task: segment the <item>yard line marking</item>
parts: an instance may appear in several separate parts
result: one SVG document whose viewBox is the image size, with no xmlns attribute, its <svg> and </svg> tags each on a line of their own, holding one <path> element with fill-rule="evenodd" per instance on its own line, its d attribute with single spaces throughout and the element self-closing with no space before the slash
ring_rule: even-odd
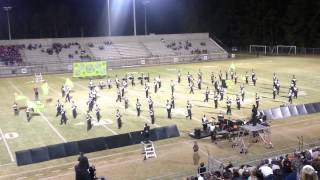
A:
<svg viewBox="0 0 320 180">
<path fill-rule="evenodd" d="M 34 176 L 43 176 L 43 174 L 41 173 L 37 174 Z"/>
<path fill-rule="evenodd" d="M 45 120 L 49 126 L 59 137 L 63 142 L 67 142 L 66 140 L 58 131 L 50 122 L 43 114 L 44 113 L 39 112 L 39 113 L 43 120 Z M 21 94 L 23 94 L 21 90 L 15 85 L 10 81 L 8 79 L 8 83 L 17 91 Z"/>
<path fill-rule="evenodd" d="M 116 135 L 119 133 L 117 133 L 105 125 L 103 124 L 101 124 L 101 126 L 110 131 L 112 134 Z M 59 94 L 58 91 L 54 90 L 56 89 L 50 88 L 50 90 L 51 90 L 58 95 Z M 86 111 L 79 107 L 78 109 L 80 110 L 85 114 L 87 114 Z M 75 84 L 77 85 L 83 88 L 85 87 L 78 85 L 76 82 Z"/>
<path fill-rule="evenodd" d="M 54 173 L 60 172 L 62 170 L 53 170 L 55 171 L 51 171 Z"/>
<path fill-rule="evenodd" d="M 12 163 L 13 162 L 15 161 L 12 153 L 6 139 L 1 128 L 0 129 L 0 133 L 5 145 L 10 157 Z"/>
</svg>

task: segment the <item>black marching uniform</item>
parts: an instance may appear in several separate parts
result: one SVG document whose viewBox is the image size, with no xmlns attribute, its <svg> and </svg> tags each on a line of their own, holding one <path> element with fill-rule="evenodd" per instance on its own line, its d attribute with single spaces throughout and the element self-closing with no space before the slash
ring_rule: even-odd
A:
<svg viewBox="0 0 320 180">
<path fill-rule="evenodd" d="M 231 114 L 231 101 L 229 98 L 227 101 L 227 110 L 226 114 Z"/>
<path fill-rule="evenodd" d="M 277 89 L 274 85 L 273 88 L 273 99 L 277 98 L 276 97 L 277 91 Z"/>
<path fill-rule="evenodd" d="M 26 114 L 27 120 L 29 123 L 31 119 L 30 108 L 27 107 L 26 110 Z"/>
<path fill-rule="evenodd" d="M 122 126 L 122 124 L 121 115 L 119 111 L 119 109 L 116 113 L 116 117 L 118 128 L 119 130 Z"/>
<path fill-rule="evenodd" d="M 120 101 L 121 103 L 121 92 L 119 88 L 118 87 L 117 93 L 117 97 L 116 102 Z"/>
<path fill-rule="evenodd" d="M 173 95 L 171 97 L 171 105 L 174 110 L 175 107 L 175 99 Z"/>
<path fill-rule="evenodd" d="M 182 82 L 181 81 L 181 74 L 179 70 L 177 77 L 178 75 L 178 83 Z"/>
<path fill-rule="evenodd" d="M 100 109 L 97 105 L 95 111 L 96 109 L 96 117 L 98 122 L 99 122 L 101 118 Z"/>
<path fill-rule="evenodd" d="M 92 130 L 92 118 L 90 114 L 87 114 L 86 118 L 87 126 L 87 130 L 88 132 L 91 128 Z"/>
<path fill-rule="evenodd" d="M 60 114 L 61 108 L 61 104 L 59 100 L 58 99 L 56 106 L 56 111 L 57 111 L 56 116 L 57 118 Z"/>
<path fill-rule="evenodd" d="M 67 121 L 66 112 L 63 107 L 62 109 L 61 107 L 61 115 L 60 124 L 63 125 L 61 124 L 66 124 Z"/>
<path fill-rule="evenodd" d="M 154 124 L 155 123 L 155 119 L 154 110 L 152 109 L 150 109 L 149 112 L 151 120 L 151 123 Z"/>
<path fill-rule="evenodd" d="M 72 106 L 71 106 L 73 118 L 76 119 L 77 115 L 77 106 L 73 103 L 72 102 Z"/>
<path fill-rule="evenodd" d="M 138 98 L 136 104 L 137 115 L 139 118 L 141 111 L 141 103 L 140 103 Z"/>
<path fill-rule="evenodd" d="M 149 96 L 149 86 L 148 88 L 147 84 L 145 84 L 145 94 L 147 99 Z"/>
<path fill-rule="evenodd" d="M 168 99 L 167 101 L 166 107 L 167 113 L 167 118 L 171 119 L 171 111 L 172 107 L 171 102 L 170 104 Z"/>
<path fill-rule="evenodd" d="M 187 114 L 186 118 L 190 117 L 189 118 L 191 121 L 192 117 L 192 110 L 191 112 L 192 108 L 192 105 L 188 102 L 186 107 L 187 109 L 188 116 Z"/>
<path fill-rule="evenodd" d="M 208 102 L 209 98 L 210 91 L 208 87 L 207 88 L 205 93 L 205 97 L 204 102 Z"/>
<path fill-rule="evenodd" d="M 219 100 L 218 94 L 215 94 L 214 99 L 214 106 L 216 110 L 218 107 L 218 98 Z"/>
<path fill-rule="evenodd" d="M 124 99 L 124 105 L 125 109 L 128 109 L 129 104 L 128 99 L 126 96 Z"/>
<path fill-rule="evenodd" d="M 237 96 L 236 101 L 237 105 L 237 109 L 240 110 L 241 106 L 240 98 L 241 97 Z"/>
<path fill-rule="evenodd" d="M 17 103 L 14 103 L 12 107 L 13 109 L 14 114 L 15 116 L 19 115 L 19 112 Z"/>
</svg>

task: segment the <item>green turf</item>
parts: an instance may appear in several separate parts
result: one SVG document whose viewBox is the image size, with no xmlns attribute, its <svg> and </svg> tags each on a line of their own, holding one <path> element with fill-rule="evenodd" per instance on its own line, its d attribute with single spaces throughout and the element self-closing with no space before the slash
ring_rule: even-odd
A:
<svg viewBox="0 0 320 180">
<path fill-rule="evenodd" d="M 279 106 L 287 101 L 287 93 L 292 74 L 296 76 L 299 90 L 301 94 L 297 100 L 294 99 L 294 104 L 320 102 L 320 58 L 292 57 L 261 57 L 259 58 L 250 58 L 209 62 L 193 64 L 165 65 L 149 67 L 129 68 L 113 70 L 108 70 L 108 76 L 112 78 L 116 75 L 121 77 L 128 73 L 134 73 L 136 78 L 141 72 L 150 74 L 153 84 L 153 77 L 161 75 L 162 87 L 158 93 L 154 95 L 152 84 L 150 91 L 154 103 L 157 126 L 163 126 L 173 124 L 177 125 L 183 136 L 191 130 L 200 126 L 200 120 L 204 113 L 210 117 L 215 117 L 219 112 L 226 113 L 226 101 L 219 101 L 219 109 L 213 109 L 213 87 L 210 83 L 210 75 L 212 71 L 217 76 L 219 70 L 226 71 L 233 61 L 236 66 L 236 70 L 240 81 L 247 70 L 249 74 L 253 68 L 258 78 L 256 88 L 251 83 L 246 87 L 246 102 L 241 110 L 236 110 L 234 101 L 232 107 L 232 118 L 246 119 L 250 114 L 252 104 L 255 102 L 254 98 L 256 91 L 262 97 L 261 104 L 262 109 Z M 87 107 L 85 103 L 88 97 L 87 89 L 88 79 L 73 79 L 71 74 L 60 74 L 56 75 L 45 75 L 44 79 L 49 83 L 50 90 L 48 98 L 52 98 L 52 102 L 45 103 L 46 109 L 42 116 L 35 116 L 28 124 L 24 111 L 21 111 L 19 116 L 14 116 L 11 107 L 14 101 L 14 93 L 22 93 L 32 99 L 33 95 L 32 76 L 25 77 L 5 78 L 0 79 L 0 121 L 0 127 L 4 133 L 15 132 L 19 134 L 18 138 L 6 140 L 12 152 L 25 149 L 64 142 L 48 124 L 45 117 L 63 137 L 67 141 L 71 141 L 95 137 L 114 135 L 109 129 L 119 134 L 142 129 L 144 123 L 149 121 L 148 107 L 143 88 L 136 79 L 136 87 L 129 86 L 127 94 L 129 98 L 129 109 L 124 110 L 124 103 L 115 103 L 116 95 L 115 86 L 111 90 L 105 89 L 98 92 L 98 102 L 100 106 L 103 120 L 109 120 L 114 123 L 103 126 L 94 126 L 92 130 L 87 132 L 85 122 L 85 114 L 81 111 L 86 111 Z M 69 120 L 66 125 L 60 125 L 60 119 L 55 117 L 55 106 L 57 97 L 60 97 L 60 88 L 66 78 L 70 78 L 74 83 L 74 90 L 71 94 L 78 107 L 79 116 L 74 120 L 71 115 L 70 103 L 65 104 Z M 182 74 L 182 84 L 177 84 L 175 93 L 176 101 L 176 109 L 172 111 L 173 120 L 166 119 L 165 101 L 170 98 L 170 80 L 176 81 L 178 69 Z M 190 72 L 196 79 L 199 68 L 202 72 L 204 83 L 201 91 L 195 88 L 195 94 L 191 96 L 188 92 L 186 73 Z M 273 72 L 276 72 L 281 84 L 281 95 L 276 100 L 272 100 L 272 80 Z M 0 164 L 6 164 L 11 162 L 3 140 L 0 140 Z M 193 106 L 193 120 L 185 120 L 186 100 L 190 100 Z M 117 129 L 115 118 L 116 109 L 120 109 L 124 123 L 122 129 Z M 229 96 L 234 100 L 236 95 L 240 92 L 239 83 L 232 89 L 228 89 L 225 97 Z M 142 105 L 142 114 L 140 118 L 136 117 L 135 102 L 138 97 Z M 210 87 L 211 93 L 209 103 L 203 102 L 206 85 Z M 94 80 L 97 85 L 99 80 Z M 43 102 L 45 98 L 40 96 Z"/>
</svg>

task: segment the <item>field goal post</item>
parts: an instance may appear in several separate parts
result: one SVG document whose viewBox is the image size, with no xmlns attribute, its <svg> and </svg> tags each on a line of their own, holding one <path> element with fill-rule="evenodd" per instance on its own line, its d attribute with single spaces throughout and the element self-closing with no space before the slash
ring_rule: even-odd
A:
<svg viewBox="0 0 320 180">
<path fill-rule="evenodd" d="M 292 55 L 296 55 L 296 46 L 288 45 L 278 45 L 275 47 L 276 53 L 277 55 L 281 54 Z"/>
<path fill-rule="evenodd" d="M 249 45 L 249 53 L 252 54 L 258 54 L 263 53 L 265 56 L 267 53 L 267 46 L 265 45 Z"/>
</svg>

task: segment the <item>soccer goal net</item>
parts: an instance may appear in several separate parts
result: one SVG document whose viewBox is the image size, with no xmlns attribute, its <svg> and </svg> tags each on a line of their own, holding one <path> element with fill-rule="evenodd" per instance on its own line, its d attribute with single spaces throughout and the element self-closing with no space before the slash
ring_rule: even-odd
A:
<svg viewBox="0 0 320 180">
<path fill-rule="evenodd" d="M 262 54 L 266 55 L 267 53 L 267 46 L 265 45 L 249 45 L 249 53 L 252 54 Z"/>
<path fill-rule="evenodd" d="M 282 55 L 296 55 L 296 46 L 282 45 L 277 45 L 276 47 L 275 45 L 275 51 L 277 51 L 273 54 Z"/>
</svg>

